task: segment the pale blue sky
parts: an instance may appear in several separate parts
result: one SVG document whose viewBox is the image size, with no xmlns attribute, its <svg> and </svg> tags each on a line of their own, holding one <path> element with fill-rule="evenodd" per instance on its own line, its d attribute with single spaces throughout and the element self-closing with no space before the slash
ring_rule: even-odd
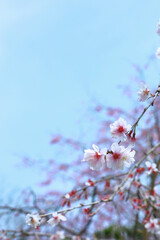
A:
<svg viewBox="0 0 160 240">
<path fill-rule="evenodd" d="M 25 156 L 46 159 L 55 154 L 49 144 L 51 133 L 60 132 L 68 136 L 78 136 L 80 130 L 77 124 L 78 119 L 83 120 L 83 115 L 89 105 L 90 101 L 94 97 L 108 106 L 122 106 L 126 108 L 130 106 L 126 99 L 116 87 L 120 84 L 127 84 L 133 72 L 131 65 L 135 63 L 143 65 L 151 54 L 155 52 L 160 43 L 160 39 L 155 33 L 157 23 L 160 17 L 160 0 L 120 0 L 39 0 L 0 0 L 0 110 L 1 114 L 0 125 L 0 156 L 1 160 L 0 179 L 4 189 L 22 188 L 28 186 L 34 186 L 38 181 L 39 174 L 30 169 L 24 170 L 15 168 L 21 157 Z M 155 86 L 158 82 L 158 75 L 151 73 L 150 82 Z"/>
</svg>

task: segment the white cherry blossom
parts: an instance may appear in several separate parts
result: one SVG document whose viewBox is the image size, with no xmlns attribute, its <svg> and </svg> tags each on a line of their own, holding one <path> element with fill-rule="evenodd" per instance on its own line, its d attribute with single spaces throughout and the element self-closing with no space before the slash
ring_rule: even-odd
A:
<svg viewBox="0 0 160 240">
<path fill-rule="evenodd" d="M 111 149 L 112 153 L 108 154 L 107 157 L 107 167 L 110 168 L 115 169 L 113 170 L 118 169 L 123 169 L 124 166 L 122 158 L 123 148 L 122 146 L 118 145 L 118 143 L 114 143 L 111 145 Z"/>
<path fill-rule="evenodd" d="M 64 215 L 60 214 L 59 214 L 55 212 L 55 213 L 52 214 L 52 218 L 47 221 L 52 227 L 56 226 L 58 224 L 62 221 L 66 221 L 67 219 Z"/>
<path fill-rule="evenodd" d="M 86 187 L 87 186 L 94 186 L 95 185 L 93 181 L 89 179 L 87 180 L 89 181 L 85 182 Z"/>
<path fill-rule="evenodd" d="M 70 195 L 68 193 L 63 196 L 67 199 L 70 199 Z"/>
<path fill-rule="evenodd" d="M 148 98 L 149 97 L 150 91 L 149 87 L 147 86 L 148 85 L 142 82 L 140 84 L 140 91 L 137 92 L 137 93 L 139 97 L 139 101 L 146 101 Z"/>
<path fill-rule="evenodd" d="M 147 174 L 150 175 L 151 173 L 155 173 L 159 171 L 158 170 L 155 163 L 151 163 L 150 161 L 146 161 L 145 164 L 146 165 L 148 169 Z"/>
<path fill-rule="evenodd" d="M 55 234 L 50 237 L 50 240 L 58 240 L 65 239 L 65 236 L 64 231 L 57 231 Z"/>
<path fill-rule="evenodd" d="M 113 138 L 120 138 L 121 141 L 126 141 L 127 138 L 126 133 L 131 130 L 131 126 L 132 125 L 128 124 L 127 123 L 123 118 L 119 118 L 119 119 L 110 125 L 110 131 Z"/>
<path fill-rule="evenodd" d="M 111 146 L 111 149 L 112 153 L 108 154 L 107 157 L 107 164 L 108 168 L 111 168 L 115 170 L 118 169 L 122 170 L 125 166 L 128 167 L 132 166 L 130 165 L 135 161 L 134 157 L 135 153 L 134 149 L 132 152 L 130 147 L 126 148 L 125 148 L 117 143 L 113 143 Z"/>
<path fill-rule="evenodd" d="M 145 227 L 149 232 L 154 233 L 158 233 L 159 234 L 160 233 L 160 229 L 159 220 L 156 218 L 152 219 L 154 218 L 150 218 L 150 219 L 145 225 Z"/>
<path fill-rule="evenodd" d="M 122 159 L 124 164 L 124 166 L 128 167 L 128 168 L 134 163 L 135 159 L 134 160 L 135 152 L 133 149 L 131 152 L 131 146 L 129 146 L 126 148 L 122 147 L 123 149 Z"/>
<path fill-rule="evenodd" d="M 98 145 L 97 147 L 94 143 L 92 146 L 93 147 L 93 151 L 92 149 L 88 149 L 84 150 L 84 157 L 82 161 L 86 161 L 91 169 L 94 170 L 98 170 L 102 167 L 104 167 L 105 163 L 105 157 L 107 150 L 108 149 L 104 148 L 100 150 L 99 151 Z"/>
<path fill-rule="evenodd" d="M 39 214 L 28 214 L 27 213 L 26 218 L 25 220 L 27 224 L 33 226 L 35 228 L 36 228 L 40 225 L 41 221 L 41 216 L 40 218 Z"/>
</svg>

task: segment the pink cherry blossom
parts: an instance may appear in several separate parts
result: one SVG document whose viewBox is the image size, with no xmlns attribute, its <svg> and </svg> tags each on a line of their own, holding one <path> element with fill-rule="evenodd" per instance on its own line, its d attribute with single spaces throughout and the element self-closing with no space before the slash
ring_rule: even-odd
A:
<svg viewBox="0 0 160 240">
<path fill-rule="evenodd" d="M 145 83 L 141 82 L 140 85 L 140 91 L 137 92 L 137 93 L 139 97 L 139 101 L 146 101 L 148 98 L 150 93 L 150 89 L 148 87 Z"/>
<path fill-rule="evenodd" d="M 82 161 L 86 161 L 91 169 L 94 170 L 98 170 L 102 167 L 104 167 L 105 161 L 105 157 L 107 150 L 108 149 L 104 148 L 100 150 L 99 149 L 95 144 L 92 145 L 93 149 L 94 150 L 90 149 L 84 150 L 84 157 Z"/>
<path fill-rule="evenodd" d="M 52 214 L 52 218 L 47 221 L 52 227 L 56 226 L 58 224 L 62 221 L 66 221 L 67 219 L 64 215 L 60 214 L 59 214 L 55 212 L 55 213 Z"/>
<path fill-rule="evenodd" d="M 128 124 L 127 123 L 123 118 L 119 118 L 119 119 L 110 125 L 110 131 L 113 138 L 120 138 L 121 141 L 126 141 L 127 138 L 126 133 L 131 130 L 131 126 L 132 125 Z"/>
<path fill-rule="evenodd" d="M 118 169 L 122 170 L 125 166 L 128 167 L 132 166 L 130 165 L 135 161 L 134 157 L 135 153 L 134 149 L 132 152 L 130 147 L 126 148 L 125 148 L 117 143 L 113 143 L 111 146 L 111 149 L 112 153 L 108 154 L 107 157 L 107 167 L 110 168 L 114 169 L 114 170 Z"/>
<path fill-rule="evenodd" d="M 155 173 L 159 171 L 158 170 L 155 163 L 151 163 L 150 161 L 146 161 L 145 163 L 148 169 L 147 174 L 150 175 L 151 173 Z"/>
<path fill-rule="evenodd" d="M 159 234 L 160 229 L 159 220 L 156 218 L 152 219 L 154 218 L 150 218 L 150 219 L 145 225 L 145 227 L 149 232 L 154 233 L 158 233 Z"/>
</svg>

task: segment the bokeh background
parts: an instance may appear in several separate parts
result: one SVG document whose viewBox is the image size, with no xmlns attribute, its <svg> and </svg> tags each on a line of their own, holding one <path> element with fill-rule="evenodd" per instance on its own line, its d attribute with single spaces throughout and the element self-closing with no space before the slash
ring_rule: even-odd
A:
<svg viewBox="0 0 160 240">
<path fill-rule="evenodd" d="M 0 187 L 2 196 L 27 187 L 31 187 L 36 191 L 40 191 L 38 183 L 41 176 L 37 167 L 25 168 L 20 164 L 23 157 L 45 160 L 55 155 L 53 148 L 49 144 L 52 134 L 56 133 L 77 138 L 84 132 L 81 126 L 86 120 L 86 112 L 92 101 L 99 101 L 107 106 L 129 108 L 137 102 L 126 101 L 126 97 L 122 90 L 121 86 L 130 85 L 134 69 L 141 74 L 141 69 L 136 66 L 148 67 L 151 61 L 154 63 L 148 72 L 147 81 L 152 87 L 157 86 L 159 79 L 159 63 L 154 56 L 157 48 L 160 44 L 160 40 L 156 33 L 156 25 L 160 17 L 160 0 L 140 0 L 111 0 L 20 0 L 0 0 L 0 117 Z"/>
</svg>

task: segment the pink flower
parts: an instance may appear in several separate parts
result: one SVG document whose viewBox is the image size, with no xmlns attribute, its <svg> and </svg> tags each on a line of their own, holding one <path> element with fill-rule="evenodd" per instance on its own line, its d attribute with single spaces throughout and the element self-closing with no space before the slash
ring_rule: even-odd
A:
<svg viewBox="0 0 160 240">
<path fill-rule="evenodd" d="M 117 143 L 113 143 L 111 146 L 111 149 L 112 153 L 108 154 L 107 157 L 107 167 L 116 170 L 116 169 L 120 169 L 122 170 L 126 165 L 126 167 L 130 167 L 131 165 L 135 160 L 134 157 L 135 153 L 134 149 L 132 152 L 130 147 L 126 148 L 125 148 Z"/>
<path fill-rule="evenodd" d="M 160 230 L 159 221 L 157 218 L 152 219 L 154 218 L 150 218 L 150 220 L 145 224 L 145 228 L 150 232 L 153 233 L 157 233 L 155 232 L 159 233 Z"/>
<path fill-rule="evenodd" d="M 120 138 L 121 141 L 126 141 L 127 138 L 126 133 L 131 130 L 131 126 L 130 124 L 126 124 L 128 123 L 122 118 L 120 118 L 112 124 L 110 126 L 110 131 L 113 138 Z"/>
<path fill-rule="evenodd" d="M 146 161 L 145 163 L 148 169 L 147 174 L 150 175 L 151 173 L 155 173 L 159 171 L 158 170 L 155 163 L 151 163 L 150 161 Z"/>
<path fill-rule="evenodd" d="M 114 143 L 111 145 L 111 149 L 112 153 L 110 154 L 108 154 L 107 159 L 107 167 L 110 168 L 115 169 L 113 170 L 118 169 L 123 169 L 124 164 L 123 163 L 122 156 L 123 150 L 122 146 L 118 145 L 118 143 Z"/>
<path fill-rule="evenodd" d="M 150 92 L 150 90 L 147 85 L 142 82 L 140 84 L 140 91 L 137 92 L 137 93 L 139 96 L 139 101 L 146 101 L 148 99 Z"/>
<path fill-rule="evenodd" d="M 108 149 L 104 148 L 102 150 L 98 150 L 100 149 L 94 144 L 92 145 L 93 149 L 94 150 L 90 149 L 84 150 L 84 157 L 82 161 L 86 161 L 91 169 L 94 170 L 98 170 L 102 167 L 104 166 L 105 162 L 105 157 L 107 150 Z"/>
<path fill-rule="evenodd" d="M 62 221 L 66 221 L 67 219 L 64 215 L 60 214 L 59 214 L 55 212 L 55 213 L 52 214 L 53 217 L 47 221 L 52 227 L 56 226 L 58 224 Z"/>
</svg>

